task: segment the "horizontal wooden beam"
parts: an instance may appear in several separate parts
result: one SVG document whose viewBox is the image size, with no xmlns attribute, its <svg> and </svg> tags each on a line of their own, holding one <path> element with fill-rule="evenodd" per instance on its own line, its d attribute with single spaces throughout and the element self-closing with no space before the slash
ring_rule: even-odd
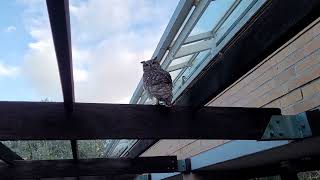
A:
<svg viewBox="0 0 320 180">
<path fill-rule="evenodd" d="M 15 161 L 14 166 L 10 167 L 6 166 L 1 166 L 0 171 L 1 177 L 7 177 L 20 179 L 25 178 L 44 178 L 67 177 L 90 176 L 102 176 L 120 174 L 131 174 L 154 173 L 161 173 L 174 172 L 178 171 L 177 159 L 176 156 L 162 156 L 157 157 L 145 157 L 130 159 L 132 158 L 122 158 L 94 159 L 80 159 L 76 162 L 75 160 L 55 160 Z"/>
<path fill-rule="evenodd" d="M 195 111 L 190 107 L 177 107 L 167 108 L 163 106 L 141 105 L 100 104 L 74 103 L 74 110 L 70 116 L 66 117 L 62 103 L 32 102 L 0 102 L 0 140 L 42 140 L 95 139 L 191 139 L 260 139 L 272 115 L 280 115 L 280 109 L 268 108 L 248 108 L 226 107 L 205 107 L 200 110 Z"/>
</svg>

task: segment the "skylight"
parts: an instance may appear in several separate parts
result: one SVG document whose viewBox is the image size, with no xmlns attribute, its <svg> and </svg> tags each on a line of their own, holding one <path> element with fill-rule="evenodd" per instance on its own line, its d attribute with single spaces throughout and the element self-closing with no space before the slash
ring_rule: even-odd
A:
<svg viewBox="0 0 320 180">
<path fill-rule="evenodd" d="M 194 8 L 190 9 L 191 14 L 185 17 L 184 22 L 179 31 L 168 47 L 160 47 L 163 49 L 169 48 L 166 56 L 161 61 L 162 66 L 173 75 L 174 86 L 173 90 L 174 100 L 178 97 L 193 80 L 203 69 L 206 65 L 212 61 L 214 57 L 219 55 L 219 51 L 223 48 L 236 33 L 266 1 L 264 0 L 247 0 L 243 1 L 239 0 L 217 0 L 213 1 L 201 0 L 203 1 L 198 1 Z M 137 103 L 141 104 L 145 103 L 150 104 L 150 100 L 146 101 L 148 99 L 146 93 L 143 93 L 142 86 L 140 83 L 131 99 L 131 103 Z M 171 19 L 172 23 L 182 20 L 180 19 Z M 167 38 L 171 36 L 163 36 L 163 38 Z"/>
</svg>

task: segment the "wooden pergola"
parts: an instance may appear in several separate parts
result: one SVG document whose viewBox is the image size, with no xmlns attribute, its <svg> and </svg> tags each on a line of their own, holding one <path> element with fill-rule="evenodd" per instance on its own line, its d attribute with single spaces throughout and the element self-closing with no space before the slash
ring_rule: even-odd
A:
<svg viewBox="0 0 320 180">
<path fill-rule="evenodd" d="M 58 65 L 63 94 L 64 103 L 40 102 L 0 102 L 0 140 L 71 140 L 73 159 L 67 160 L 24 160 L 4 145 L 0 143 L 0 158 L 7 164 L 0 167 L 0 176 L 4 179 L 29 179 L 88 176 L 102 176 L 117 179 L 132 179 L 142 174 L 177 172 L 188 173 L 190 169 L 188 160 L 179 160 L 174 156 L 152 157 L 137 157 L 159 139 L 226 139 L 261 140 L 314 138 L 320 135 L 320 110 L 305 112 L 304 122 L 311 128 L 304 137 L 285 134 L 281 137 L 271 135 L 268 128 L 273 121 L 288 119 L 286 116 L 282 116 L 280 109 L 273 108 L 209 107 L 202 106 L 211 98 L 227 87 L 291 37 L 320 15 L 320 2 L 316 0 L 310 1 L 302 8 L 297 8 L 305 2 L 298 1 L 291 5 L 287 14 L 282 14 L 281 8 L 291 0 L 272 0 L 259 13 L 259 17 L 249 22 L 224 51 L 223 58 L 218 61 L 199 77 L 192 87 L 177 100 L 174 107 L 170 108 L 159 106 L 128 104 L 99 104 L 75 103 L 72 63 L 70 21 L 68 0 L 47 0 L 47 5 Z M 77 140 L 92 140 L 95 139 L 140 139 L 125 158 L 79 159 L 77 145 Z M 317 162 L 319 154 L 310 154 L 311 161 L 292 159 L 295 168 L 292 172 L 277 163 L 263 167 L 233 169 L 228 166 L 219 171 L 208 168 L 200 172 L 194 171 L 194 173 L 202 173 L 205 177 L 222 176 L 226 173 L 237 175 L 254 170 L 259 176 L 266 168 L 272 172 L 281 173 L 286 170 L 287 179 L 293 179 L 291 175 L 300 170 L 319 168 Z M 241 59 L 234 60 L 236 56 Z"/>
</svg>

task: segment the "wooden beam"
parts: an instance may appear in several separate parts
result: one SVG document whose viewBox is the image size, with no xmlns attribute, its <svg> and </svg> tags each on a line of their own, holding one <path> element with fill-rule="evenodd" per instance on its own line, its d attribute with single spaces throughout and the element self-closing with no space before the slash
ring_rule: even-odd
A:
<svg viewBox="0 0 320 180">
<path fill-rule="evenodd" d="M 264 108 L 211 107 L 206 107 L 196 111 L 189 107 L 177 107 L 167 108 L 162 106 L 144 105 L 128 105 L 75 103 L 73 112 L 69 118 L 64 115 L 63 103 L 19 102 L 0 102 L 0 140 L 32 140 L 51 139 L 55 140 L 78 139 L 193 139 L 260 139 L 272 115 L 280 115 L 280 109 Z"/>
<path fill-rule="evenodd" d="M 77 141 L 75 140 L 71 140 L 71 147 L 73 158 L 73 159 L 77 160 L 79 155 L 78 154 L 78 148 Z"/>
<path fill-rule="evenodd" d="M 53 0 L 47 0 L 47 6 L 49 17 L 53 39 L 59 71 L 62 88 L 64 101 L 67 111 L 72 111 L 73 106 L 72 105 L 74 101 L 74 91 L 73 87 L 74 85 L 73 81 L 72 60 L 71 36 L 70 28 L 69 5 L 68 0 L 63 0 L 59 1 Z"/>
<path fill-rule="evenodd" d="M 158 173 L 177 172 L 178 170 L 177 160 L 176 156 L 162 156 L 158 157 L 144 157 L 131 159 L 127 158 L 122 158 L 94 159 L 79 159 L 76 164 L 74 160 L 47 160 L 25 161 L 15 161 L 13 167 L 4 166 L 0 167 L 0 171 L 1 177 L 7 177 L 20 179 L 25 178 L 45 178 L 68 177 L 91 176 L 104 176 L 120 174 L 131 174 L 154 173 Z"/>
<path fill-rule="evenodd" d="M 18 155 L 9 148 L 2 143 L 0 143 L 0 159 L 9 165 L 12 165 L 15 160 L 23 160 L 23 158 Z"/>
<path fill-rule="evenodd" d="M 60 1 L 52 0 L 47 0 L 47 6 L 51 27 L 52 33 L 58 65 L 61 83 L 63 94 L 64 102 L 66 113 L 70 114 L 73 110 L 73 104 L 75 99 L 74 94 L 74 88 L 72 62 L 71 34 L 70 29 L 69 1 L 67 0 Z M 72 153 L 74 159 L 78 159 L 78 155 L 77 144 L 76 140 L 71 140 Z"/>
</svg>

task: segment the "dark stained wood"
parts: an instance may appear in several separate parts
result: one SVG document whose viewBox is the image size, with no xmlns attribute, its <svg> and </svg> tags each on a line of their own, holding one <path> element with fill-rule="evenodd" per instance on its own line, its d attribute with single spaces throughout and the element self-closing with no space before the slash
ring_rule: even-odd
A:
<svg viewBox="0 0 320 180">
<path fill-rule="evenodd" d="M 0 143 L 0 159 L 6 163 L 10 165 L 12 165 L 14 160 L 23 160 L 23 158 L 18 155 L 9 148 L 2 143 Z"/>
<path fill-rule="evenodd" d="M 47 0 L 47 6 L 51 28 L 55 49 L 58 65 L 63 94 L 64 102 L 67 110 L 72 111 L 74 99 L 73 81 L 72 60 L 71 37 L 70 28 L 69 5 L 68 0 L 62 0 L 58 1 L 54 0 Z"/>
<path fill-rule="evenodd" d="M 124 175 L 116 175 L 100 176 L 83 176 L 79 177 L 79 180 L 135 180 L 135 177 L 138 175 L 132 174 L 128 174 Z M 64 180 L 66 180 L 65 178 Z"/>
<path fill-rule="evenodd" d="M 78 150 L 77 141 L 75 140 L 71 140 L 71 147 L 72 151 L 73 159 L 77 160 L 78 158 Z"/>
<path fill-rule="evenodd" d="M 55 50 L 58 64 L 61 83 L 63 94 L 65 109 L 67 114 L 69 114 L 73 111 L 74 95 L 74 88 L 72 64 L 72 57 L 71 38 L 70 25 L 69 4 L 69 0 L 62 0 L 58 1 L 54 0 L 47 0 L 47 6 L 51 27 Z M 71 140 L 71 144 L 73 156 L 74 159 L 78 159 L 78 155 L 77 144 L 76 140 Z"/>
<path fill-rule="evenodd" d="M 320 136 L 320 109 L 314 109 L 316 110 L 308 111 L 306 112 L 309 123 L 313 136 Z"/>
<path fill-rule="evenodd" d="M 280 115 L 280 109 L 266 108 L 247 108 L 225 107 L 205 107 L 200 110 L 196 111 L 189 107 L 177 107 L 167 108 L 162 106 L 140 105 L 99 104 L 77 103 L 74 104 L 74 110 L 70 118 L 67 121 L 62 103 L 22 102 L 0 102 L 0 140 L 22 140 L 53 139 L 57 140 L 76 139 L 174 139 L 256 139 L 260 139 L 272 115 Z"/>
<path fill-rule="evenodd" d="M 0 173 L 2 176 L 14 178 L 47 178 L 68 177 L 91 176 L 104 176 L 120 174 L 132 174 L 153 173 L 177 172 L 177 158 L 174 156 L 164 156 L 162 157 L 147 157 L 131 159 L 118 158 L 116 159 L 80 159 L 76 162 L 73 160 L 48 160 L 26 161 L 15 161 L 14 166 L 10 167 L 6 166 L 0 167 Z"/>
</svg>

